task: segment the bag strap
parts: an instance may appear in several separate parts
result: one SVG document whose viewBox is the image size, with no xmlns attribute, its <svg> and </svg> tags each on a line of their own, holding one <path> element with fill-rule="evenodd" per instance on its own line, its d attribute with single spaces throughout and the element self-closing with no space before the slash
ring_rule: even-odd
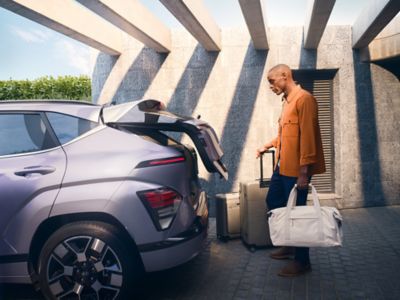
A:
<svg viewBox="0 0 400 300">
<path fill-rule="evenodd" d="M 290 219 L 292 208 L 296 207 L 297 193 L 297 184 L 295 184 L 290 193 L 287 204 L 286 208 L 285 219 L 285 238 L 286 240 L 290 240 Z M 318 233 L 319 237 L 322 241 L 323 237 L 322 224 L 322 216 L 320 204 L 317 192 L 314 186 L 310 183 L 309 186 L 311 187 L 313 204 L 320 226 L 318 226 Z"/>
<path fill-rule="evenodd" d="M 310 186 L 312 191 L 312 195 L 313 203 L 315 208 L 318 209 L 319 212 L 321 212 L 321 209 L 318 195 L 316 190 L 314 186 L 310 182 L 309 186 Z"/>
<path fill-rule="evenodd" d="M 290 193 L 289 196 L 286 208 L 285 219 L 284 225 L 285 227 L 284 231 L 286 240 L 290 240 L 290 218 L 292 207 L 294 207 L 294 204 L 297 198 L 297 184 L 295 184 Z"/>
<path fill-rule="evenodd" d="M 286 208 L 291 208 L 296 206 L 297 194 L 297 184 L 295 184 L 290 193 L 287 204 Z M 316 210 L 320 211 L 320 204 L 317 192 L 314 186 L 310 183 L 309 185 L 311 188 L 312 192 L 312 196 L 313 204 Z"/>
</svg>

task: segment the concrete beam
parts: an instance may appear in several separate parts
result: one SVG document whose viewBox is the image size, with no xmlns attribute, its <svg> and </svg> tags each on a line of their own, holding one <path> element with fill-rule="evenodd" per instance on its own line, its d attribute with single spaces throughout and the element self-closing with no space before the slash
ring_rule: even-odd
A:
<svg viewBox="0 0 400 300">
<path fill-rule="evenodd" d="M 198 41 L 207 51 L 221 51 L 221 35 L 220 30 L 205 6 L 202 0 L 159 0 L 181 23 Z"/>
<path fill-rule="evenodd" d="M 267 24 L 265 10 L 264 5 L 264 1 L 260 0 L 238 0 L 244 17 L 255 49 L 266 50 L 269 48 L 267 36 Z"/>
<path fill-rule="evenodd" d="M 56 1 L 58 0 L 42 0 L 38 1 L 26 0 L 0 0 L 0 6 L 24 17 L 70 37 L 110 55 L 119 55 L 122 51 L 122 32 L 117 28 L 112 25 L 81 6 L 72 0 Z"/>
<path fill-rule="evenodd" d="M 392 58 L 396 57 L 400 57 L 400 13 L 398 13 L 396 17 L 388 24 L 368 46 L 360 50 L 361 60 L 366 61 L 373 62 Z"/>
<path fill-rule="evenodd" d="M 171 46 L 171 37 L 170 30 L 160 21 L 143 5 L 137 0 L 76 0 L 108 21 L 127 33 L 147 46 L 159 52 L 164 53 L 170 52 Z"/>
<path fill-rule="evenodd" d="M 396 15 L 400 10 L 400 0 L 372 0 L 366 8 L 362 12 L 358 17 L 353 25 L 353 48 L 363 48 L 367 46 L 379 33 Z"/>
<path fill-rule="evenodd" d="M 335 3 L 335 0 L 309 0 L 308 4 L 308 8 L 306 14 L 304 29 L 304 48 L 309 49 L 317 49 L 322 36 Z"/>
</svg>

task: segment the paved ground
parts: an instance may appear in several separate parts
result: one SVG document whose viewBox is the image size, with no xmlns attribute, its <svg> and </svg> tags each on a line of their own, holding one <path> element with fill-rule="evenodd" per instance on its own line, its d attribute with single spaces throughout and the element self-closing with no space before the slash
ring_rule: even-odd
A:
<svg viewBox="0 0 400 300">
<path fill-rule="evenodd" d="M 286 262 L 269 259 L 268 255 L 273 249 L 262 249 L 252 253 L 245 248 L 240 240 L 232 240 L 225 243 L 217 240 L 215 230 L 215 219 L 211 219 L 210 236 L 206 250 L 193 261 L 174 269 L 147 275 L 137 294 L 132 295 L 132 299 L 266 299 L 400 299 L 400 206 L 361 209 L 343 210 L 344 222 L 344 247 L 337 249 L 311 248 L 312 272 L 297 278 L 291 279 L 278 277 L 276 273 Z M 43 299 L 30 286 L 18 285 L 2 285 L 0 289 L 0 299 Z"/>
</svg>

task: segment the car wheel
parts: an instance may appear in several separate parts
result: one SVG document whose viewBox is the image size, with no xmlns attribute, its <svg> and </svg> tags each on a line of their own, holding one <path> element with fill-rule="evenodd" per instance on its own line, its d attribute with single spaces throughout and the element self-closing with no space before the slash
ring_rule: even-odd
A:
<svg viewBox="0 0 400 300">
<path fill-rule="evenodd" d="M 135 258 L 126 243 L 124 244 L 115 227 L 101 222 L 76 222 L 63 226 L 52 234 L 45 244 L 39 256 L 38 271 L 40 288 L 47 299 L 123 299 L 127 298 L 131 286 L 139 272 L 139 267 L 135 262 Z"/>
</svg>

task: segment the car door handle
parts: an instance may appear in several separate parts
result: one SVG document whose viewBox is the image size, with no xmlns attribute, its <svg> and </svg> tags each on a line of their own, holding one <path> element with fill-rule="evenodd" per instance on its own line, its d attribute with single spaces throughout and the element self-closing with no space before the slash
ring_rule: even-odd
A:
<svg viewBox="0 0 400 300">
<path fill-rule="evenodd" d="M 56 169 L 55 167 L 49 166 L 28 166 L 30 167 L 26 167 L 22 170 L 15 171 L 14 174 L 18 176 L 28 177 L 34 174 L 47 175 L 45 174 L 53 173 Z"/>
</svg>

